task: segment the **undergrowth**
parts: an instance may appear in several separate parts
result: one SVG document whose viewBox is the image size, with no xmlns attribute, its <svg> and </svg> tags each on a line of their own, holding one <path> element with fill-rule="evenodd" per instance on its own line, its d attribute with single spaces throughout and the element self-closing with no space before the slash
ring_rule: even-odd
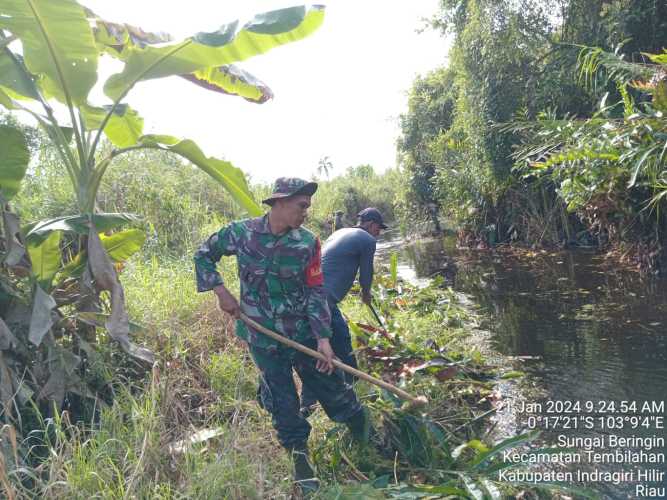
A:
<svg viewBox="0 0 667 500">
<path fill-rule="evenodd" d="M 277 443 L 268 416 L 255 402 L 257 373 L 242 344 L 233 335 L 233 323 L 217 310 L 211 294 L 195 294 L 191 267 L 187 261 L 130 260 L 123 273 L 133 320 L 147 326 L 140 335 L 156 351 L 159 361 L 149 373 L 123 359 L 108 374 L 114 397 L 90 422 L 71 422 L 67 412 L 42 422 L 40 434 L 31 436 L 31 444 L 46 452 L 19 469 L 0 468 L 0 483 L 7 498 L 210 498 L 288 498 L 294 494 L 288 457 Z M 458 303 L 457 294 L 438 281 L 422 291 L 384 275 L 376 278 L 377 305 L 387 330 L 369 325 L 372 318 L 354 293 L 342 304 L 356 338 L 356 348 L 362 368 L 413 393 L 426 395 L 431 403 L 424 409 L 403 411 L 397 398 L 366 383 L 357 383 L 357 393 L 371 412 L 376 432 L 373 444 L 362 448 L 351 442 L 343 426 L 335 425 L 318 409 L 312 417 L 311 451 L 323 484 L 318 498 L 416 498 L 452 495 L 464 498 L 500 498 L 513 488 L 495 482 L 494 472 L 501 465 L 485 435 L 485 418 L 493 412 L 492 387 L 496 369 L 485 364 L 482 354 L 468 343 L 466 330 L 476 326 L 477 317 Z M 237 284 L 233 266 L 223 266 L 225 280 L 233 290 Z M 513 445 L 521 445 L 535 436 L 519 437 Z M 108 361 L 118 358 L 108 352 Z"/>
<path fill-rule="evenodd" d="M 155 214 L 148 224 L 149 239 L 142 252 L 133 256 L 120 270 L 131 321 L 143 327 L 134 333 L 136 340 L 154 350 L 158 362 L 151 370 L 137 364 L 119 351 L 99 329 L 99 353 L 86 372 L 106 388 L 93 407 L 83 412 L 74 399 L 64 412 L 53 411 L 50 419 L 35 411 L 1 430 L 0 490 L 6 498 L 148 498 L 152 499 L 289 498 L 294 494 L 289 459 L 275 439 L 269 417 L 255 402 L 257 372 L 244 347 L 233 335 L 234 324 L 218 310 L 212 294 L 196 294 L 191 256 L 196 245 L 235 214 L 224 212 L 204 194 L 186 203 L 177 193 L 206 190 L 197 179 L 181 176 L 172 178 L 168 203 L 143 183 L 131 181 L 121 197 L 103 199 L 111 211 L 129 208 Z M 440 280 L 421 290 L 399 280 L 395 271 L 377 275 L 374 294 L 386 331 L 381 328 L 353 290 L 342 306 L 352 328 L 361 368 L 416 395 L 426 395 L 431 403 L 419 410 L 404 411 L 396 398 L 366 383 L 357 382 L 356 393 L 370 410 L 376 431 L 374 444 L 361 448 L 351 443 L 343 426 L 335 425 L 318 409 L 312 417 L 311 451 L 322 482 L 319 498 L 417 498 L 453 495 L 463 498 L 499 498 L 513 487 L 496 483 L 492 468 L 499 466 L 484 420 L 493 413 L 493 379 L 497 371 L 471 343 L 469 333 L 479 319 L 459 301 L 460 297 Z M 326 229 L 326 216 L 345 199 L 344 180 L 332 182 L 310 224 L 315 231 Z M 235 266 L 227 259 L 220 268 L 227 286 L 235 293 L 239 292 Z M 71 193 L 56 191 L 52 206 L 63 207 Z M 177 237 L 176 252 L 169 237 L 175 224 L 186 226 Z M 160 214 L 173 211 L 175 203 L 180 207 L 178 221 Z M 534 436 L 519 437 L 503 446 L 520 445 Z M 36 209 L 27 191 L 23 206 Z M 346 213 L 352 218 L 358 207 L 351 203 Z M 54 214 L 25 213 L 27 218 Z"/>
</svg>

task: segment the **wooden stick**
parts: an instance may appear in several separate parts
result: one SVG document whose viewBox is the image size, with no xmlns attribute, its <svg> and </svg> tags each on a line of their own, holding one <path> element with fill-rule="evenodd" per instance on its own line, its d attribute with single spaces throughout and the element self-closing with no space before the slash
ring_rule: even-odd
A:
<svg viewBox="0 0 667 500">
<path fill-rule="evenodd" d="M 403 390 L 395 386 L 352 367 L 334 358 L 332 363 L 338 368 L 357 377 L 377 386 L 381 387 L 407 401 L 415 405 L 423 405 L 429 401 L 423 396 L 415 397 Z M 253 328 L 281 343 L 315 358 L 326 361 L 325 356 L 319 352 L 309 348 L 299 343 L 285 337 L 261 325 L 248 317 L 244 314 L 240 314 L 240 319 Z"/>
</svg>

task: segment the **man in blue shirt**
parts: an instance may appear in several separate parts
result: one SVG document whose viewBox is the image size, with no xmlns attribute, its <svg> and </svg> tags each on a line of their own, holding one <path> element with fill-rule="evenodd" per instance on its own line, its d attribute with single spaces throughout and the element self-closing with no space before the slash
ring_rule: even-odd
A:
<svg viewBox="0 0 667 500">
<path fill-rule="evenodd" d="M 371 305 L 371 288 L 373 276 L 373 264 L 377 238 L 383 229 L 387 228 L 379 211 L 375 208 L 369 207 L 358 213 L 358 226 L 336 230 L 323 245 L 321 266 L 324 277 L 324 287 L 331 312 L 331 323 L 333 334 L 330 342 L 334 352 L 339 359 L 346 364 L 356 368 L 357 364 L 352 347 L 349 328 L 337 304 L 344 299 L 353 284 L 358 271 L 361 290 L 361 299 L 366 305 Z M 306 416 L 311 413 L 316 400 L 313 394 L 304 387 L 301 399 L 301 413 Z M 349 374 L 345 374 L 346 382 L 352 383 L 353 379 Z"/>
</svg>

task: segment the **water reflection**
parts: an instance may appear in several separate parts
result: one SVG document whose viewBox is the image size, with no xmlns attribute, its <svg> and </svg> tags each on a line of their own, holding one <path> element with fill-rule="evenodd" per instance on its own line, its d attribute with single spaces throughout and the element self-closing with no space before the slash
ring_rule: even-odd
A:
<svg viewBox="0 0 667 500">
<path fill-rule="evenodd" d="M 439 273 L 450 272 L 454 264 L 458 269 L 455 288 L 473 297 L 490 315 L 495 347 L 506 355 L 538 357 L 525 362 L 525 370 L 543 395 L 538 401 L 615 400 L 664 401 L 667 393 L 667 280 L 643 280 L 636 274 L 618 270 L 593 253 L 581 252 L 530 252 L 519 257 L 508 251 L 458 251 L 451 238 L 414 242 L 400 248 L 403 265 L 412 270 L 417 278 L 422 280 Z M 626 430 L 613 433 L 638 436 L 657 434 L 667 437 L 666 430 L 649 429 L 632 431 Z M 618 498 L 631 490 L 609 485 L 605 491 L 610 498 Z M 389 252 L 395 242 L 378 246 L 380 252 Z M 587 430 L 567 431 L 569 435 L 583 435 Z M 621 465 L 606 464 L 609 469 L 628 467 Z M 657 467 L 667 472 L 665 463 Z"/>
</svg>

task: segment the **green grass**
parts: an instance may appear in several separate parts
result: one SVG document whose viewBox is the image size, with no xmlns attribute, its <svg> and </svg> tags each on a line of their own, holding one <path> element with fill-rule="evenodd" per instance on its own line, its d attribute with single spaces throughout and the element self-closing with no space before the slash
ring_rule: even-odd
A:
<svg viewBox="0 0 667 500">
<path fill-rule="evenodd" d="M 171 173 L 153 186 L 129 165 L 120 165 L 110 178 L 101 201 L 104 210 L 137 211 L 147 214 L 145 225 L 149 238 L 142 252 L 126 263 L 120 275 L 131 320 L 146 327 L 134 340 L 152 348 L 159 363 L 150 371 L 127 358 L 105 335 L 100 335 L 98 360 L 89 368 L 87 375 L 109 383 L 109 404 L 86 411 L 84 421 L 72 422 L 77 413 L 57 412 L 47 421 L 37 414 L 36 432 L 24 443 L 3 447 L 6 457 L 33 447 L 32 460 L 17 468 L 7 459 L 0 463 L 0 491 L 6 498 L 147 499 L 289 498 L 293 491 L 289 459 L 275 438 L 269 415 L 255 401 L 257 372 L 241 342 L 235 339 L 233 322 L 218 310 L 213 293 L 196 294 L 191 256 L 197 245 L 235 214 L 225 196 L 191 172 L 179 173 L 184 165 L 160 164 L 160 158 L 147 157 L 148 176 L 173 166 Z M 311 451 L 323 483 L 319 498 L 385 498 L 408 494 L 406 489 L 427 485 L 443 489 L 460 486 L 456 479 L 442 474 L 442 470 L 455 467 L 465 470 L 473 456 L 452 457 L 450 450 L 476 436 L 481 427 L 466 426 L 474 412 L 486 411 L 482 401 L 492 384 L 472 380 L 469 376 L 491 376 L 482 356 L 468 340 L 468 328 L 477 322 L 475 314 L 460 305 L 455 294 L 437 283 L 421 292 L 379 272 L 375 294 L 389 330 L 399 338 L 390 342 L 377 335 L 360 335 L 357 344 L 361 368 L 431 400 L 424 413 L 401 411 L 400 402 L 368 383 L 357 383 L 356 392 L 370 411 L 382 445 L 380 451 L 352 443 L 344 426 L 331 423 L 320 409 L 312 417 Z M 360 167 L 322 186 L 313 208 L 312 229 L 326 234 L 326 219 L 332 210 L 345 207 L 348 218 L 365 205 L 375 205 L 390 213 L 397 190 L 396 171 L 380 176 Z M 27 218 L 60 216 L 72 197 L 65 188 L 52 190 L 36 177 L 19 201 Z M 375 321 L 354 293 L 342 305 L 350 321 L 373 325 Z M 441 366 L 433 365 L 411 372 L 415 367 L 443 356 L 463 368 L 454 376 L 440 381 Z M 220 269 L 227 286 L 237 295 L 238 281 L 234 259 L 223 259 Z M 176 447 L 203 430 L 214 436 L 187 447 Z M 391 353 L 394 362 L 381 361 L 370 354 L 384 349 Z M 45 165 L 42 174 L 52 173 L 53 165 Z"/>
<path fill-rule="evenodd" d="M 10 498 L 120 498 L 201 499 L 289 498 L 293 490 L 289 458 L 276 441 L 269 416 L 255 401 L 257 372 L 242 344 L 233 336 L 233 323 L 218 310 L 212 295 L 195 293 L 192 268 L 187 260 L 138 258 L 127 264 L 122 275 L 133 320 L 147 325 L 143 340 L 155 350 L 159 363 L 141 378 L 131 376 L 119 366 L 107 365 L 113 376 L 114 403 L 102 409 L 99 421 L 71 423 L 66 414 L 42 424 L 51 430 L 44 444 L 50 452 L 25 473 L 15 473 L 2 481 L 7 469 L 0 467 L 0 489 Z M 356 339 L 361 367 L 414 393 L 429 396 L 430 404 L 422 411 L 401 411 L 399 401 L 366 382 L 356 384 L 356 392 L 371 412 L 381 448 L 354 445 L 344 426 L 330 422 L 320 409 L 312 417 L 311 451 L 324 487 L 316 498 L 393 498 L 418 488 L 465 489 L 457 476 L 446 475 L 445 470 L 468 471 L 476 455 L 470 451 L 455 459 L 451 450 L 484 433 L 483 421 L 466 428 L 471 418 L 489 409 L 482 400 L 490 391 L 493 382 L 480 381 L 493 375 L 478 352 L 466 342 L 466 328 L 478 321 L 473 313 L 460 306 L 454 293 L 437 285 L 420 291 L 404 285 L 400 293 L 392 288 L 391 277 L 381 273 L 376 277 L 378 308 L 395 340 L 390 342 L 375 334 Z M 356 295 L 349 296 L 342 308 L 350 320 L 370 324 L 374 321 Z M 441 357 L 462 368 L 455 376 L 442 380 L 437 378 L 443 366 L 435 364 L 412 373 L 405 370 Z M 174 446 L 203 429 L 216 435 L 179 451 Z M 237 286 L 234 265 L 227 259 L 222 267 L 226 281 L 233 287 Z M 387 349 L 395 359 L 392 364 L 373 358 L 369 351 Z M 108 363 L 119 357 L 114 349 L 102 351 Z"/>
</svg>

